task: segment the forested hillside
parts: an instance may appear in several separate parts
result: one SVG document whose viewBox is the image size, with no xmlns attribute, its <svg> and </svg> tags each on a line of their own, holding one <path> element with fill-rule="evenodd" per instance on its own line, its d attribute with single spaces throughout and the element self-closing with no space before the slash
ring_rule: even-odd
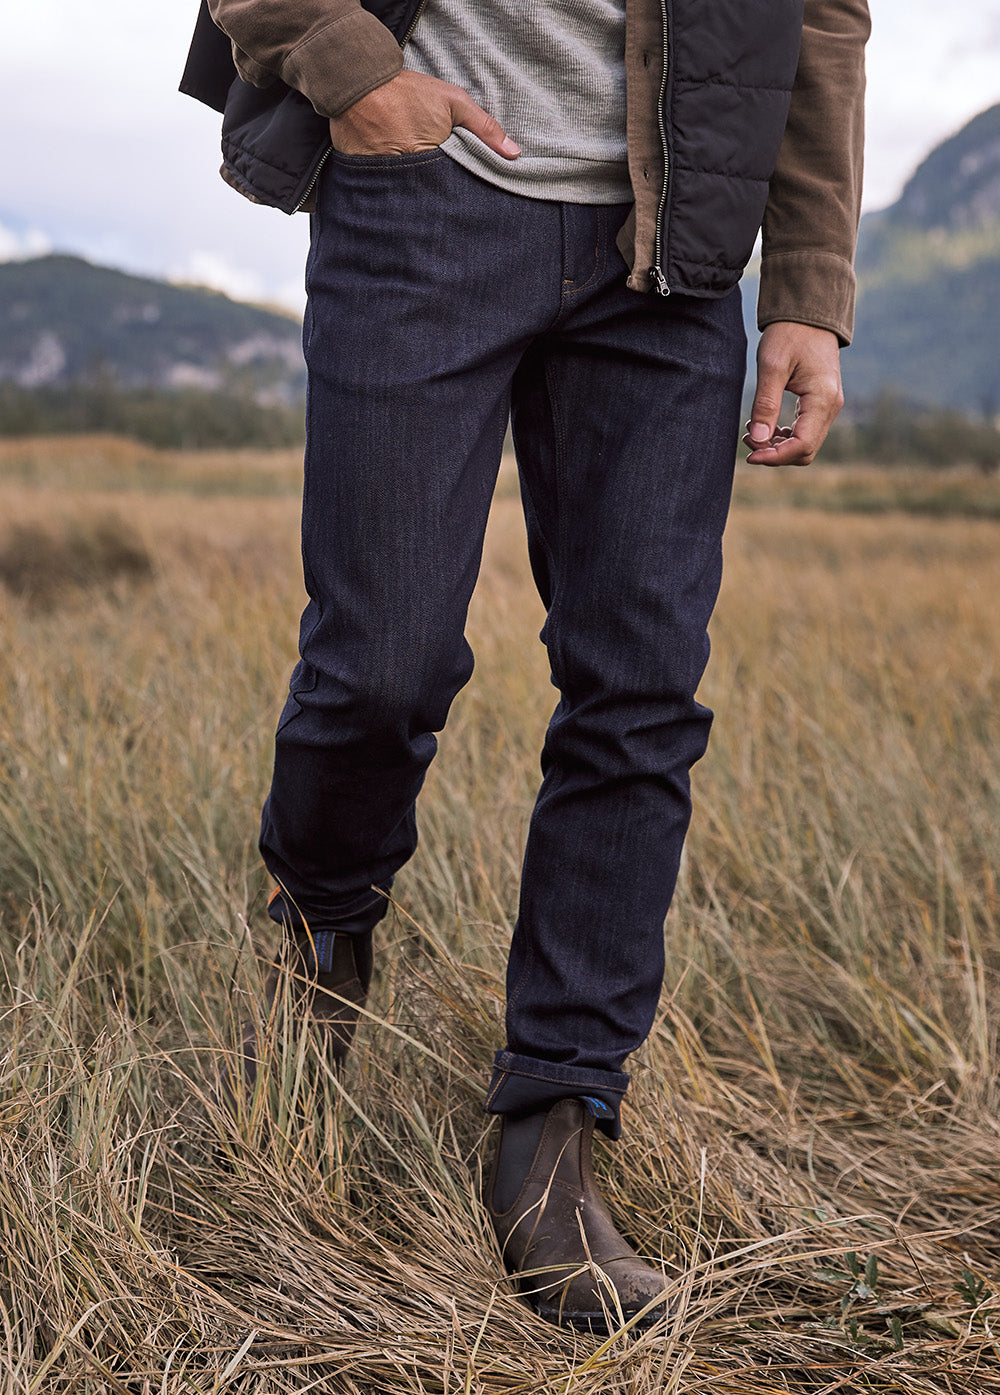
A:
<svg viewBox="0 0 1000 1395">
<path fill-rule="evenodd" d="M 125 274 L 72 256 L 58 255 L 0 265 L 0 436 L 53 432 L 112 431 L 159 445 L 205 446 L 282 445 L 301 439 L 304 372 L 298 318 L 286 313 L 234 301 L 218 292 Z"/>
</svg>

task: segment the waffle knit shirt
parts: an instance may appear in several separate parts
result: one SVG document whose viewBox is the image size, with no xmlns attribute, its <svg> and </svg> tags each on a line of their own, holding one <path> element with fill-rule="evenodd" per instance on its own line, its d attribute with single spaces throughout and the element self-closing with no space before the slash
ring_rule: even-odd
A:
<svg viewBox="0 0 1000 1395">
<path fill-rule="evenodd" d="M 625 0 L 427 0 L 404 52 L 404 67 L 462 86 L 484 110 L 496 118 L 522 151 L 515 161 L 503 159 L 465 128 L 457 127 L 441 148 L 459 164 L 494 185 L 529 197 L 592 204 L 626 203 L 632 200 L 626 153 Z"/>
</svg>

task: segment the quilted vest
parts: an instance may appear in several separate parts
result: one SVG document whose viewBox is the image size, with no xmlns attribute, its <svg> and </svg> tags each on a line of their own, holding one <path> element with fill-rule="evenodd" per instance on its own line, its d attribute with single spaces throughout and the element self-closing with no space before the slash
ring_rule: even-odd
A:
<svg viewBox="0 0 1000 1395">
<path fill-rule="evenodd" d="M 653 279 L 658 289 L 709 297 L 722 296 L 736 284 L 750 256 L 764 213 L 770 179 L 784 132 L 802 32 L 803 0 L 628 0 L 661 8 L 666 66 L 660 96 L 659 120 L 665 159 L 665 174 L 657 222 L 657 263 Z M 251 87 L 237 76 L 228 38 L 215 26 L 203 0 L 180 90 L 223 113 L 222 149 L 227 180 L 248 198 L 293 213 L 307 205 L 330 146 L 328 123 L 301 94 L 278 81 L 266 88 Z M 420 0 L 362 0 L 402 43 L 419 11 Z"/>
</svg>

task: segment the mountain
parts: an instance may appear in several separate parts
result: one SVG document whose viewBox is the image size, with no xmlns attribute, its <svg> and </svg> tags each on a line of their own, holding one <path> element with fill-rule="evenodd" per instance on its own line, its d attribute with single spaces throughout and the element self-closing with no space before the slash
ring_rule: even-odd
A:
<svg viewBox="0 0 1000 1395">
<path fill-rule="evenodd" d="M 931 151 L 905 185 L 899 200 L 888 209 L 867 215 L 864 221 L 864 234 L 859 243 L 858 268 L 876 265 L 891 247 L 893 235 L 900 232 L 935 233 L 940 237 L 994 227 L 1000 222 L 1000 103 L 975 116 L 965 127 Z"/>
<path fill-rule="evenodd" d="M 899 199 L 887 209 L 866 214 L 861 221 L 857 257 L 858 299 L 854 342 L 841 359 L 849 411 L 862 415 L 882 391 L 890 390 L 905 402 L 992 416 L 1000 414 L 1000 103 L 983 112 L 929 153 L 907 182 Z M 755 338 L 756 275 L 747 274 L 744 301 L 752 346 Z"/>
<path fill-rule="evenodd" d="M 845 386 L 853 414 L 864 414 L 882 390 L 891 389 L 904 402 L 992 416 L 1000 415 L 1000 107 L 997 103 L 928 153 L 891 207 L 862 218 L 857 259 L 859 291 L 855 340 L 843 359 Z M 29 389 L 97 385 L 136 389 L 199 388 L 249 398 L 259 406 L 300 404 L 304 386 L 299 323 L 293 316 L 232 301 L 222 294 L 124 274 L 69 256 L 48 256 L 29 261 L 0 264 L 0 383 Z M 757 290 L 752 275 L 747 277 L 745 304 L 751 321 Z"/>
<path fill-rule="evenodd" d="M 916 402 L 996 415 L 1000 407 L 1000 103 L 979 114 L 961 130 L 931 151 L 907 182 L 896 204 L 862 219 L 857 260 L 859 291 L 855 341 L 842 363 L 848 393 L 869 398 L 889 385 Z"/>
<path fill-rule="evenodd" d="M 0 265 L 0 382 L 24 388 L 63 388 L 102 385 L 125 389 L 201 389 L 249 398 L 261 406 L 297 404 L 302 398 L 305 376 L 298 319 L 283 313 L 230 300 L 220 293 L 126 274 L 67 255 L 55 255 Z"/>
</svg>

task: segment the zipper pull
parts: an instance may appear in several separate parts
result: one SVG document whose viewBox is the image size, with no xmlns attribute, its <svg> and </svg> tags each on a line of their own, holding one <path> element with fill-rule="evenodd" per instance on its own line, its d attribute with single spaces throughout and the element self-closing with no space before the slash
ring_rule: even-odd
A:
<svg viewBox="0 0 1000 1395">
<path fill-rule="evenodd" d="M 657 265 L 649 268 L 649 274 L 653 282 L 653 287 L 656 293 L 664 297 L 669 296 L 671 293 L 664 274 L 661 268 Z"/>
</svg>

